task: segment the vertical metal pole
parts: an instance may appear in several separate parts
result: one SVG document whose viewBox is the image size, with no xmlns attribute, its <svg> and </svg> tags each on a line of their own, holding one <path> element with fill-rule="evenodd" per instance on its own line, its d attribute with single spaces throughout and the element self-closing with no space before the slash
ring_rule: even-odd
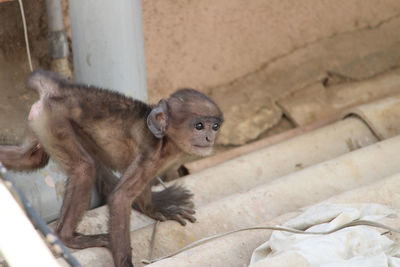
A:
<svg viewBox="0 0 400 267">
<path fill-rule="evenodd" d="M 147 101 L 147 96 L 143 34 L 142 25 L 141 4 L 141 0 L 69 0 L 70 8 L 74 72 L 75 81 L 82 83 L 94 85 L 114 90 L 143 101 Z"/>
<path fill-rule="evenodd" d="M 61 0 L 46 0 L 46 4 L 48 27 L 49 53 L 51 60 L 51 69 L 56 72 L 60 73 L 69 78 L 72 76 L 71 71 L 68 64 L 68 44 L 66 32 L 64 25 L 62 9 Z"/>
</svg>

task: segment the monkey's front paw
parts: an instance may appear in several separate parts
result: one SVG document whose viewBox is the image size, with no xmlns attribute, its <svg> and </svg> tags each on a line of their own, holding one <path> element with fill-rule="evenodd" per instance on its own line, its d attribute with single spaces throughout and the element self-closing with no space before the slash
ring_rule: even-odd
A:
<svg viewBox="0 0 400 267">
<path fill-rule="evenodd" d="M 186 225 L 186 220 L 187 220 L 193 223 L 196 221 L 196 218 L 192 215 L 195 214 L 195 210 L 191 207 L 183 205 L 170 205 L 170 206 L 163 208 L 163 210 L 154 211 L 147 215 L 157 220 L 163 221 L 170 220 L 174 220 L 178 222 L 182 225 Z"/>
<path fill-rule="evenodd" d="M 193 223 L 197 220 L 192 216 L 195 212 L 193 207 L 194 207 L 192 200 L 193 194 L 188 190 L 184 187 L 180 185 L 173 185 L 158 192 L 152 192 L 152 203 L 151 207 L 152 215 L 149 215 L 153 218 L 161 221 L 170 220 L 174 220 L 178 222 L 182 225 L 186 225 L 185 219 Z"/>
<path fill-rule="evenodd" d="M 150 217 L 159 221 L 174 220 L 178 222 L 182 225 L 186 225 L 186 219 L 192 223 L 196 221 L 195 217 L 191 215 L 195 214 L 194 207 L 192 200 L 193 195 L 185 188 L 180 185 L 173 185 L 168 187 L 161 191 L 156 192 L 152 192 L 151 203 L 138 199 L 133 205 L 134 208 L 144 213 Z"/>
</svg>

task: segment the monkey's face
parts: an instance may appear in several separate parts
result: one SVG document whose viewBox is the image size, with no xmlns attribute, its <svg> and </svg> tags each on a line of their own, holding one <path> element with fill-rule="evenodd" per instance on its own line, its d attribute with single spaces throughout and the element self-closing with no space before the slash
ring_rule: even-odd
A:
<svg viewBox="0 0 400 267">
<path fill-rule="evenodd" d="M 191 141 L 190 139 L 191 151 L 192 153 L 201 156 L 206 156 L 211 154 L 222 123 L 222 121 L 216 118 L 197 118 L 199 119 L 192 120 L 189 124 L 189 128 L 191 131 Z"/>
<path fill-rule="evenodd" d="M 168 135 L 184 152 L 195 155 L 202 156 L 206 156 L 211 154 L 222 123 L 222 119 L 215 117 L 196 117 L 185 121 L 179 125 L 175 125 L 168 129 Z"/>
<path fill-rule="evenodd" d="M 162 116 L 158 119 L 157 117 L 152 119 L 152 115 L 148 121 L 149 127 L 152 132 L 158 133 L 151 128 L 157 128 L 164 129 L 166 134 L 180 149 L 186 153 L 202 156 L 206 156 L 211 154 L 223 120 L 223 115 L 217 104 L 205 95 L 193 89 L 181 89 L 171 95 L 168 101 L 162 100 L 157 107 L 154 108 L 154 113 L 159 109 L 159 113 L 167 114 L 166 116 Z M 165 127 L 159 127 L 162 123 L 154 121 L 162 121 L 163 117 Z"/>
</svg>

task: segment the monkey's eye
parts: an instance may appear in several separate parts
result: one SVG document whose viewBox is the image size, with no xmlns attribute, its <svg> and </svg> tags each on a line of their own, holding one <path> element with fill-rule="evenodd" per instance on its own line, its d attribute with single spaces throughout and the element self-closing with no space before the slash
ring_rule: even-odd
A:
<svg viewBox="0 0 400 267">
<path fill-rule="evenodd" d="M 204 129 L 204 127 L 203 123 L 200 122 L 196 124 L 195 127 L 196 130 L 200 130 Z"/>
<path fill-rule="evenodd" d="M 212 128 L 214 131 L 218 131 L 220 127 L 221 126 L 217 123 L 214 123 L 212 127 Z"/>
</svg>

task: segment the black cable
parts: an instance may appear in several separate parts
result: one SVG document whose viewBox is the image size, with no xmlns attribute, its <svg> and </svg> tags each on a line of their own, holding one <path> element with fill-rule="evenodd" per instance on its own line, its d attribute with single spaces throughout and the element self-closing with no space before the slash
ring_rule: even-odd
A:
<svg viewBox="0 0 400 267">
<path fill-rule="evenodd" d="M 0 161 L 0 176 L 7 184 L 8 188 L 17 200 L 21 203 L 33 225 L 45 236 L 46 240 L 51 246 L 55 252 L 62 256 L 70 266 L 75 267 L 80 267 L 82 266 L 72 255 L 69 250 L 60 240 L 47 225 L 41 218 L 33 208 L 30 203 L 21 191 L 16 187 L 14 182 L 8 174 L 6 169 Z"/>
</svg>

